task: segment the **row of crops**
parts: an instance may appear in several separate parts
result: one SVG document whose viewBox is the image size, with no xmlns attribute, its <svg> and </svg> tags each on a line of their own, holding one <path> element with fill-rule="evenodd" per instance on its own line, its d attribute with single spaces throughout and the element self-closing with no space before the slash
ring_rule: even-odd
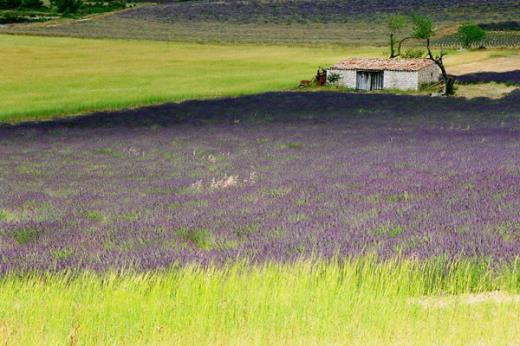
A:
<svg viewBox="0 0 520 346">
<path fill-rule="evenodd" d="M 476 48 L 481 46 L 488 47 L 504 47 L 513 48 L 520 47 L 520 31 L 494 31 L 492 32 L 487 32 L 486 37 L 480 42 L 473 45 Z M 457 34 L 451 34 L 434 41 L 434 45 L 446 48 L 456 48 L 460 47 L 460 40 Z"/>
<path fill-rule="evenodd" d="M 183 1 L 162 0 L 165 4 L 158 6 L 143 6 L 131 11 L 122 12 L 118 15 L 125 18 L 152 20 L 164 22 L 195 21 L 212 21 L 238 23 L 285 23 L 290 22 L 347 23 L 354 19 L 369 17 L 371 21 L 375 20 L 382 21 L 388 14 L 397 13 L 405 14 L 418 13 L 428 15 L 437 20 L 457 22 L 493 21 L 496 16 L 501 20 L 516 20 L 518 9 L 518 0 L 491 1 L 487 0 L 375 0 L 238 0 Z M 147 2 L 152 0 L 143 0 Z"/>
</svg>

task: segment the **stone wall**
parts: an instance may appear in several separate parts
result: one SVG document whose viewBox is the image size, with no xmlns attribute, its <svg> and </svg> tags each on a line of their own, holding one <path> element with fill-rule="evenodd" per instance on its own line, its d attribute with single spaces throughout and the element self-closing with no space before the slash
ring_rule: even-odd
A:
<svg viewBox="0 0 520 346">
<path fill-rule="evenodd" d="M 340 75 L 340 78 L 337 85 L 349 88 L 355 89 L 356 87 L 356 71 L 350 70 L 339 70 L 331 69 L 327 71 L 327 76 L 328 76 L 333 73 Z"/>
<path fill-rule="evenodd" d="M 440 69 L 437 65 L 433 64 L 433 65 L 423 69 L 418 72 L 418 80 L 419 86 L 426 83 L 433 83 L 438 82 L 441 77 L 441 73 L 442 74 Z"/>
<path fill-rule="evenodd" d="M 398 71 L 384 71 L 384 83 L 383 85 L 384 89 L 412 90 L 418 90 L 418 72 Z"/>
</svg>

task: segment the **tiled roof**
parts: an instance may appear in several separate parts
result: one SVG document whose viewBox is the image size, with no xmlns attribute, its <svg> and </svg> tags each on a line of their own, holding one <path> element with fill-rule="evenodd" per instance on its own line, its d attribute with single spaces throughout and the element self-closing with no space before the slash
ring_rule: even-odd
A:
<svg viewBox="0 0 520 346">
<path fill-rule="evenodd" d="M 348 70 L 366 70 L 379 71 L 383 70 L 398 71 L 418 71 L 433 64 L 433 61 L 426 59 L 404 59 L 396 58 L 392 59 L 378 58 L 350 58 L 333 66 L 333 69 Z"/>
</svg>

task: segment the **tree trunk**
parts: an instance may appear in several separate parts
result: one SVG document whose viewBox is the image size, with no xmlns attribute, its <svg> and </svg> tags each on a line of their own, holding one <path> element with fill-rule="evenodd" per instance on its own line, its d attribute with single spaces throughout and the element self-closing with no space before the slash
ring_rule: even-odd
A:
<svg viewBox="0 0 520 346">
<path fill-rule="evenodd" d="M 434 57 L 431 50 L 429 37 L 426 41 L 426 45 L 428 53 L 428 58 L 431 60 L 440 68 L 444 82 L 443 93 L 444 96 L 449 96 L 454 94 L 454 86 L 455 80 L 449 76 L 447 72 L 443 63 L 443 58 L 444 54 L 442 52 L 438 57 Z"/>
<path fill-rule="evenodd" d="M 395 52 L 395 38 L 393 33 L 391 33 L 390 36 L 390 59 L 395 58 L 397 56 Z"/>
<path fill-rule="evenodd" d="M 413 37 L 409 36 L 411 37 L 406 37 L 400 40 L 398 44 L 398 47 L 396 57 L 399 56 L 401 56 L 401 52 L 402 44 L 406 41 L 410 39 L 411 39 L 415 38 Z"/>
</svg>

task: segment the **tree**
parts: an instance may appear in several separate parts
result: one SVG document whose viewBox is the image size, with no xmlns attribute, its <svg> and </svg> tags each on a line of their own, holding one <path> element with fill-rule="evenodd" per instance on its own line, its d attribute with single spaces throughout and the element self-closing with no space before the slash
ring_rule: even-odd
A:
<svg viewBox="0 0 520 346">
<path fill-rule="evenodd" d="M 455 80 L 449 76 L 444 65 L 443 59 L 446 54 L 442 49 L 438 55 L 434 55 L 431 48 L 431 39 L 435 33 L 435 29 L 430 18 L 419 15 L 411 15 L 412 25 L 413 25 L 411 35 L 404 38 L 399 41 L 396 53 L 395 48 L 395 33 L 403 27 L 407 23 L 400 18 L 391 17 L 388 25 L 390 32 L 390 46 L 391 54 L 390 58 L 401 56 L 401 51 L 402 45 L 406 40 L 415 39 L 425 41 L 427 52 L 427 58 L 433 61 L 438 66 L 441 71 L 444 84 L 443 95 L 454 95 L 454 84 Z"/>
<path fill-rule="evenodd" d="M 15 9 L 21 6 L 21 0 L 0 0 L 0 9 Z"/>
<path fill-rule="evenodd" d="M 21 6 L 25 8 L 42 8 L 43 6 L 44 5 L 42 0 L 22 0 L 21 2 Z"/>
<path fill-rule="evenodd" d="M 76 13 L 80 8 L 83 4 L 83 0 L 50 0 L 51 4 L 57 8 L 59 12 L 67 14 L 70 13 Z"/>
<path fill-rule="evenodd" d="M 410 48 L 400 55 L 404 58 L 410 58 L 414 59 L 421 58 L 425 55 L 425 53 L 422 49 L 418 49 Z"/>
<path fill-rule="evenodd" d="M 413 15 L 412 18 L 413 27 L 412 32 L 412 37 L 418 39 L 426 41 L 427 57 L 434 62 L 438 66 L 441 71 L 444 83 L 443 95 L 454 95 L 454 84 L 455 80 L 449 76 L 444 65 L 443 59 L 446 54 L 442 49 L 438 55 L 434 55 L 431 48 L 431 39 L 435 32 L 431 19 L 425 16 Z"/>
<path fill-rule="evenodd" d="M 463 24 L 458 29 L 458 35 L 462 48 L 470 48 L 474 44 L 482 41 L 486 37 L 486 33 L 480 26 L 472 24 Z"/>
<path fill-rule="evenodd" d="M 405 27 L 407 19 L 405 16 L 399 15 L 394 15 L 389 17 L 387 25 L 390 33 L 390 58 L 394 58 L 398 56 L 398 52 L 396 52 L 395 46 L 397 42 L 396 39 L 396 35 Z"/>
<path fill-rule="evenodd" d="M 435 30 L 432 23 L 431 19 L 425 16 L 417 15 L 412 15 L 412 21 L 413 25 L 412 32 L 412 37 L 418 39 L 422 39 L 424 40 L 429 39 L 435 34 Z"/>
<path fill-rule="evenodd" d="M 396 35 L 405 27 L 408 21 L 407 17 L 400 15 L 394 15 L 389 18 L 387 25 L 390 33 L 390 58 L 394 58 L 398 57 L 402 55 L 402 47 L 404 43 L 408 40 L 417 38 L 412 35 L 407 36 L 397 41 Z"/>
</svg>

